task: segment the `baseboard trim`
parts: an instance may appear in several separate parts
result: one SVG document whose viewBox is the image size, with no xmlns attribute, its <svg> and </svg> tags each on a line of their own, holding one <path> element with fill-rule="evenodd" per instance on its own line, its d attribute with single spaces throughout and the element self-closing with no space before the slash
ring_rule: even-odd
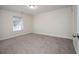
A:
<svg viewBox="0 0 79 59">
<path fill-rule="evenodd" d="M 53 35 L 46 34 L 42 33 L 34 33 L 37 34 L 44 35 L 48 36 L 55 37 L 66 39 L 74 40 L 72 38 L 68 37 L 64 37 Z"/>
<path fill-rule="evenodd" d="M 61 38 L 65 39 L 69 39 L 74 40 L 72 38 L 60 37 L 55 35 L 51 35 L 42 33 L 33 33 L 36 34 L 44 35 L 48 36 Z M 0 40 L 6 40 L 12 38 L 23 35 L 29 34 L 31 33 L 24 33 L 24 34 L 13 36 L 5 38 L 0 38 Z"/>
<path fill-rule="evenodd" d="M 8 37 L 4 38 L 0 38 L 0 40 L 5 40 L 16 37 L 28 34 L 30 33 L 24 33 L 24 34 L 13 36 Z"/>
</svg>

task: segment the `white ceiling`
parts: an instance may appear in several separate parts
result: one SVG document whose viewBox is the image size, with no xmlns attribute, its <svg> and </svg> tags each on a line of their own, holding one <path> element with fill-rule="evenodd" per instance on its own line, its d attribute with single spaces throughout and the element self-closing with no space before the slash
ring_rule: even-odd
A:
<svg viewBox="0 0 79 59">
<path fill-rule="evenodd" d="M 34 10 L 28 8 L 27 5 L 0 5 L 0 9 L 8 10 L 12 11 L 21 12 L 31 15 L 35 15 L 41 13 L 50 11 L 62 8 L 69 7 L 73 7 L 70 5 L 38 5 L 37 4 L 38 8 Z"/>
</svg>

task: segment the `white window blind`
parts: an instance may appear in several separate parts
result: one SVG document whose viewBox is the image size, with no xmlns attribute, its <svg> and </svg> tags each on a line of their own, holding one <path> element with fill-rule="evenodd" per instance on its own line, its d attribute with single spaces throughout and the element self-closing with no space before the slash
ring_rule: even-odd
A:
<svg viewBox="0 0 79 59">
<path fill-rule="evenodd" d="M 23 24 L 22 17 L 14 16 L 13 17 L 13 31 L 19 31 L 23 30 Z"/>
</svg>

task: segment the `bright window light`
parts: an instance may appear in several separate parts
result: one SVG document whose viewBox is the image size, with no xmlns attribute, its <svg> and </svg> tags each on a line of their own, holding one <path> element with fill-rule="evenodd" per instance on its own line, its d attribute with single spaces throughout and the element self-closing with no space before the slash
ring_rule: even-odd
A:
<svg viewBox="0 0 79 59">
<path fill-rule="evenodd" d="M 23 29 L 23 23 L 22 18 L 17 16 L 13 16 L 13 31 L 22 31 Z"/>
</svg>

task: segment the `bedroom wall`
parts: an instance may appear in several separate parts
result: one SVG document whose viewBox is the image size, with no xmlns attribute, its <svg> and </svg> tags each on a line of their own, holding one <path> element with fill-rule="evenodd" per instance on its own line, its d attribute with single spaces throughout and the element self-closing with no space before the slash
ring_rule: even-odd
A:
<svg viewBox="0 0 79 59">
<path fill-rule="evenodd" d="M 2 33 L 1 33 L 2 38 L 0 38 L 0 40 L 7 39 L 12 37 L 19 36 L 19 35 L 23 35 L 23 34 L 31 33 L 32 32 L 32 22 L 31 19 L 33 18 L 30 15 L 27 15 L 22 13 L 14 12 L 13 11 L 0 10 L 0 11 L 2 14 L 1 14 L 2 19 L 0 18 L 0 22 L 2 22 L 0 23 L 1 26 L 1 23 L 2 23 L 2 26 L 0 28 L 2 27 L 2 30 L 1 31 Z M 12 27 L 13 27 L 12 18 L 13 16 L 19 16 L 23 18 L 23 26 L 24 26 L 24 30 L 19 32 L 13 32 L 13 28 Z M 1 21 L 2 20 L 2 21 Z"/>
<path fill-rule="evenodd" d="M 72 38 L 73 29 L 72 31 L 73 27 L 73 15 L 72 17 L 73 13 L 72 8 L 71 7 L 65 8 L 64 8 L 48 12 L 39 14 L 34 16 L 33 18 L 32 16 L 21 13 L 11 11 L 1 10 L 0 11 L 0 40 L 1 40 L 17 36 L 29 33 L 35 33 L 47 35 L 59 37 L 68 38 Z M 21 16 L 23 19 L 24 30 L 20 32 L 13 32 L 12 29 L 12 16 Z"/>
<path fill-rule="evenodd" d="M 33 27 L 34 25 L 33 29 L 34 33 L 42 34 L 54 36 L 59 37 L 66 38 L 70 38 L 71 39 L 72 38 L 73 28 L 73 14 L 72 7 L 67 7 L 69 8 L 64 8 L 56 10 L 49 12 L 39 14 L 34 16 Z"/>
</svg>

